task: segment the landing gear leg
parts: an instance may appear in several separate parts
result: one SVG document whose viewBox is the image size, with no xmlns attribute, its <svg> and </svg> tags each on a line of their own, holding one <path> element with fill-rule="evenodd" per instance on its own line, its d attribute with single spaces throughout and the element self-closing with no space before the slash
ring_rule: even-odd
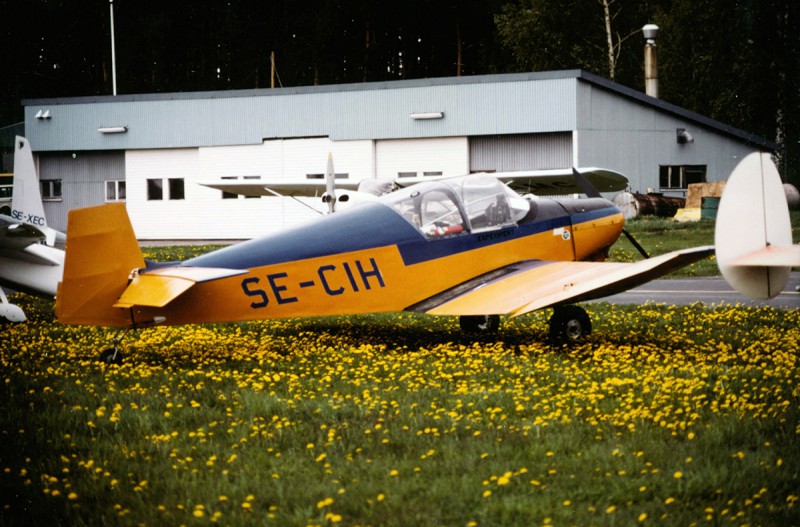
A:
<svg viewBox="0 0 800 527">
<path fill-rule="evenodd" d="M 467 333 L 478 334 L 493 334 L 498 331 L 500 323 L 500 319 L 499 315 L 472 315 L 468 316 L 461 316 L 459 319 L 459 323 L 462 330 Z"/>
<path fill-rule="evenodd" d="M 550 326 L 549 334 L 552 341 L 564 343 L 567 342 L 574 342 L 590 334 L 592 329 L 590 318 L 584 309 L 578 306 L 572 305 L 554 307 L 554 312 L 549 322 Z"/>
<path fill-rule="evenodd" d="M 131 329 L 127 329 L 120 334 L 112 339 L 113 347 L 103 350 L 99 357 L 102 362 L 108 365 L 113 364 L 118 365 L 122 364 L 124 357 L 123 353 L 120 350 L 119 346 L 121 342 L 130 330 Z"/>
</svg>

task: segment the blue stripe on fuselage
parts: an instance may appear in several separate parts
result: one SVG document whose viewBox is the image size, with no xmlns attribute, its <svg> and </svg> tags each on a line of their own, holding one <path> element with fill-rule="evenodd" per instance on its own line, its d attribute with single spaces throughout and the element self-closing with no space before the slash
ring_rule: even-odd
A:
<svg viewBox="0 0 800 527">
<path fill-rule="evenodd" d="M 182 265 L 188 266 L 245 269 L 388 246 L 396 245 L 406 265 L 424 262 L 455 254 L 502 243 L 571 225 L 570 218 L 562 208 L 561 214 L 540 216 L 519 225 L 488 231 L 428 239 L 390 207 L 380 203 L 365 203 L 351 209 L 322 217 L 279 233 L 273 234 L 229 247 L 185 261 Z M 618 212 L 614 206 L 574 213 L 572 218 L 577 224 Z"/>
<path fill-rule="evenodd" d="M 204 267 L 217 267 L 237 269 L 246 269 L 300 260 L 399 244 L 411 244 L 425 242 L 424 236 L 420 232 L 389 207 L 380 203 L 364 203 L 350 209 L 321 217 L 281 232 L 245 242 L 185 261 L 182 265 Z"/>
</svg>

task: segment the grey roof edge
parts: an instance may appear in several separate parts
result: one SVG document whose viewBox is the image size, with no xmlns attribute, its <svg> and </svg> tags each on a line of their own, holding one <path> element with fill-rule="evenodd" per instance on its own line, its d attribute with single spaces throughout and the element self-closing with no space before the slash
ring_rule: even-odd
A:
<svg viewBox="0 0 800 527">
<path fill-rule="evenodd" d="M 151 101 L 194 100 L 245 97 L 258 97 L 321 93 L 388 90 L 402 88 L 499 83 L 576 78 L 615 93 L 699 124 L 774 152 L 781 149 L 779 144 L 654 97 L 649 96 L 642 92 L 614 82 L 584 70 L 574 69 L 549 71 L 451 77 L 439 77 L 418 79 L 277 88 L 184 92 L 84 96 L 78 97 L 23 99 L 22 106 L 29 106 Z"/>
<path fill-rule="evenodd" d="M 602 88 L 616 93 L 625 97 L 631 98 L 644 104 L 654 106 L 663 111 L 694 122 L 707 127 L 775 152 L 781 149 L 780 145 L 767 139 L 750 133 L 657 98 L 631 88 L 627 87 L 581 69 L 578 78 Z"/>
<path fill-rule="evenodd" d="M 74 97 L 23 99 L 22 106 L 83 104 L 122 102 L 217 99 L 222 98 L 278 96 L 286 95 L 361 91 L 376 91 L 403 88 L 497 83 L 577 78 L 582 74 L 581 70 L 560 70 L 554 71 L 483 75 L 452 77 L 439 77 L 403 80 L 289 87 L 209 91 L 187 92 L 176 92 L 112 95 L 96 95 Z"/>
</svg>

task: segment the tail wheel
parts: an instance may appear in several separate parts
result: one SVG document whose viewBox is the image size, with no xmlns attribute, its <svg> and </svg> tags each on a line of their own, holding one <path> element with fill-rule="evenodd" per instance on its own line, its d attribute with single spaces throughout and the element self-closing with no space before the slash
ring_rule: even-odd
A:
<svg viewBox="0 0 800 527">
<path fill-rule="evenodd" d="M 549 321 L 550 327 L 550 338 L 555 341 L 560 342 L 574 342 L 590 334 L 592 329 L 590 318 L 583 308 L 573 305 L 569 305 L 555 308 L 552 316 Z"/>
<path fill-rule="evenodd" d="M 109 348 L 100 353 L 100 361 L 108 365 L 113 364 L 117 365 L 122 364 L 123 358 L 123 354 L 115 347 L 113 348 Z"/>
<path fill-rule="evenodd" d="M 472 315 L 470 316 L 460 316 L 459 323 L 463 332 L 476 334 L 492 334 L 498 331 L 500 323 L 500 315 Z"/>
</svg>

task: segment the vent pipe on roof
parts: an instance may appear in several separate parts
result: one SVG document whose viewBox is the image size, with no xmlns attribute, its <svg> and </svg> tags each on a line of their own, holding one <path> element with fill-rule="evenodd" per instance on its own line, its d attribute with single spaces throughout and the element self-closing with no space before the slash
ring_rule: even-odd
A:
<svg viewBox="0 0 800 527">
<path fill-rule="evenodd" d="M 645 93 L 650 96 L 658 98 L 658 88 L 657 53 L 656 39 L 660 28 L 654 24 L 647 24 L 642 29 L 645 40 L 645 57 L 644 61 L 645 77 Z"/>
</svg>

